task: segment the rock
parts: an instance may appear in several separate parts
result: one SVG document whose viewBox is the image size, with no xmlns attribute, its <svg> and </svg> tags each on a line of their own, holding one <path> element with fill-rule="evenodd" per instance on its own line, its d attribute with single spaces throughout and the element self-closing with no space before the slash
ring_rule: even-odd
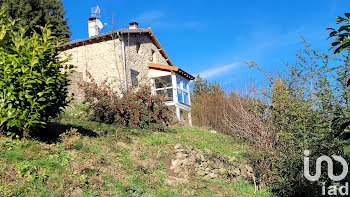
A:
<svg viewBox="0 0 350 197">
<path fill-rule="evenodd" d="M 188 159 L 188 162 L 192 164 L 192 166 L 195 162 L 195 159 L 192 157 Z"/>
<path fill-rule="evenodd" d="M 172 160 L 171 163 L 172 166 L 178 166 L 179 160 Z"/>
<path fill-rule="evenodd" d="M 245 168 L 248 173 L 253 173 L 253 168 L 251 166 L 247 165 L 245 165 Z"/>
<path fill-rule="evenodd" d="M 186 178 L 187 180 L 188 176 L 188 172 L 183 171 L 178 174 L 178 175 L 183 178 Z"/>
<path fill-rule="evenodd" d="M 235 157 L 231 157 L 230 159 L 229 157 L 229 162 L 233 163 L 234 162 L 238 161 L 237 160 Z"/>
<path fill-rule="evenodd" d="M 203 177 L 206 179 L 212 179 L 216 178 L 216 175 L 213 173 L 209 173 L 211 174 L 207 174 L 207 175 Z"/>
<path fill-rule="evenodd" d="M 189 181 L 188 179 L 182 178 L 171 176 L 167 177 L 169 178 L 164 179 L 164 183 L 170 185 L 176 186 L 180 184 L 188 183 Z"/>
<path fill-rule="evenodd" d="M 210 130 L 210 133 L 216 134 L 217 132 L 214 130 Z"/>
<path fill-rule="evenodd" d="M 179 159 L 183 159 L 187 157 L 189 155 L 181 153 L 176 153 L 176 158 Z"/>
<path fill-rule="evenodd" d="M 208 149 L 204 149 L 205 152 L 210 155 L 212 154 L 212 151 Z"/>
<path fill-rule="evenodd" d="M 187 147 L 185 145 L 181 144 L 176 144 L 174 147 L 174 149 L 184 149 Z"/>
<path fill-rule="evenodd" d="M 202 165 L 205 169 L 206 168 L 208 167 L 208 163 L 207 162 L 203 162 Z"/>
<path fill-rule="evenodd" d="M 201 170 L 198 170 L 196 174 L 199 176 L 204 176 L 206 174 L 205 171 Z"/>
<path fill-rule="evenodd" d="M 210 168 L 206 168 L 205 170 L 206 174 L 208 174 L 212 171 L 211 170 Z"/>
<path fill-rule="evenodd" d="M 234 175 L 238 176 L 242 173 L 239 172 L 241 172 L 239 168 L 235 168 L 231 170 L 230 169 L 230 173 L 234 174 Z"/>
<path fill-rule="evenodd" d="M 220 174 L 220 169 L 215 169 L 214 168 L 213 173 L 218 174 Z"/>
<path fill-rule="evenodd" d="M 182 173 L 182 169 L 179 167 L 178 167 L 174 169 L 174 173 L 179 174 L 181 171 Z"/>
<path fill-rule="evenodd" d="M 82 189 L 78 187 L 79 188 L 75 188 L 72 192 L 72 194 L 71 192 L 72 196 L 80 196 L 82 192 Z"/>
<path fill-rule="evenodd" d="M 184 166 L 188 166 L 190 164 L 189 159 L 184 159 L 182 162 L 182 163 Z"/>
<path fill-rule="evenodd" d="M 219 171 L 220 174 L 224 174 L 228 172 L 227 171 L 225 168 L 220 168 Z"/>
</svg>

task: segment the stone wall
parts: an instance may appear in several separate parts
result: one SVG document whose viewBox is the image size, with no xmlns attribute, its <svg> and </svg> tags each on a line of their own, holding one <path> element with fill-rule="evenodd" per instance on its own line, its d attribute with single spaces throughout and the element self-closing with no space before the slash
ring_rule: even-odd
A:
<svg viewBox="0 0 350 197">
<path fill-rule="evenodd" d="M 135 70 L 141 74 L 138 76 L 139 82 L 149 83 L 149 77 L 150 79 L 149 70 L 146 63 L 155 63 L 159 64 L 168 65 L 167 61 L 161 54 L 148 35 L 144 34 L 130 34 L 125 36 L 124 34 L 123 39 L 125 43 L 126 59 L 127 75 L 127 79 L 129 83 L 131 82 L 130 69 Z M 139 43 L 139 48 L 137 51 L 138 45 Z"/>
<path fill-rule="evenodd" d="M 116 39 L 112 40 L 97 42 L 99 43 L 88 44 L 69 49 L 59 54 L 63 58 L 71 54 L 71 60 L 67 63 L 75 66 L 75 71 L 82 74 L 82 80 L 87 81 L 86 72 L 89 72 L 98 84 L 107 79 L 113 88 L 120 89 L 124 86 L 124 72 L 121 41 L 116 36 Z M 130 68 L 140 73 L 138 77 L 139 81 L 149 83 L 149 70 L 146 64 L 150 62 L 169 65 L 147 34 L 124 34 L 122 38 L 125 44 L 127 79 L 129 86 L 131 82 Z M 82 92 L 79 91 L 75 92 L 69 92 L 71 96 L 73 93 L 79 103 L 83 96 Z M 72 87 L 68 87 L 70 91 L 76 91 L 76 84 L 72 84 Z M 137 43 L 141 44 L 137 53 Z M 72 83 L 76 83 L 78 80 L 72 80 Z"/>
<path fill-rule="evenodd" d="M 176 174 L 175 179 L 164 180 L 167 182 L 171 182 L 175 180 L 185 182 L 192 176 L 198 176 L 202 177 L 206 179 L 219 179 L 224 180 L 228 182 L 233 182 L 240 178 L 248 179 L 254 181 L 255 183 L 255 179 L 252 167 L 246 164 L 242 164 L 235 159 L 237 158 L 224 156 L 218 153 L 211 151 L 207 149 L 203 150 L 196 148 L 192 146 L 187 146 L 182 144 L 178 144 L 174 146 L 174 150 L 175 158 L 171 161 L 171 165 L 170 169 Z"/>
<path fill-rule="evenodd" d="M 84 100 L 84 91 L 81 89 L 79 84 L 83 81 L 83 73 L 81 72 L 74 72 L 69 74 L 68 79 L 70 80 L 70 84 L 68 87 L 68 94 L 73 100 L 73 102 L 78 103 L 82 103 Z"/>
</svg>

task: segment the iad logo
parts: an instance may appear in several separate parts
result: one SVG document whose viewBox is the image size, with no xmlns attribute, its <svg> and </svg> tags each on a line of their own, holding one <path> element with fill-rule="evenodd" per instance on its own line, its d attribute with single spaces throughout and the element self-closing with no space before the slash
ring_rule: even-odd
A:
<svg viewBox="0 0 350 197">
<path fill-rule="evenodd" d="M 346 176 L 348 172 L 348 165 L 345 159 L 344 159 L 340 156 L 332 155 L 333 159 L 341 163 L 343 167 L 343 171 L 340 175 L 336 176 L 333 173 L 333 162 L 331 158 L 327 156 L 323 156 L 319 157 L 316 161 L 316 172 L 314 176 L 310 175 L 310 169 L 309 167 L 310 163 L 309 159 L 310 151 L 305 149 L 304 154 L 307 157 L 304 157 L 304 174 L 305 178 L 311 181 L 316 181 L 320 178 L 321 172 L 321 165 L 324 160 L 327 164 L 328 170 L 328 176 L 331 180 L 335 181 L 339 181 L 343 180 Z"/>
<path fill-rule="evenodd" d="M 310 161 L 308 156 L 310 155 L 310 151 L 305 149 L 304 154 L 307 157 L 304 157 L 304 174 L 305 178 L 311 181 L 316 181 L 320 178 L 321 174 L 321 166 L 322 162 L 326 162 L 327 164 L 327 170 L 328 176 L 331 180 L 336 181 L 340 181 L 344 179 L 347 175 L 348 171 L 348 165 L 345 159 L 340 156 L 332 155 L 332 158 L 336 161 L 340 162 L 343 168 L 343 170 L 341 174 L 336 176 L 333 172 L 333 160 L 329 157 L 324 155 L 324 156 L 319 157 L 316 161 L 316 171 L 314 175 L 310 175 Z M 339 188 L 336 186 L 330 186 L 329 185 L 327 194 L 330 195 L 348 195 L 349 191 L 348 184 L 347 182 L 344 186 L 339 186 Z M 326 196 L 326 192 L 325 183 L 323 183 L 322 190 L 322 194 Z M 339 194 L 338 192 L 339 189 Z"/>
</svg>

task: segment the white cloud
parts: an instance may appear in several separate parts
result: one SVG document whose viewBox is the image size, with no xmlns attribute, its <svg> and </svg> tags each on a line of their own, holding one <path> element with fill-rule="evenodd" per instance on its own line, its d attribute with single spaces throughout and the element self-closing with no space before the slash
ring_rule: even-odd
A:
<svg viewBox="0 0 350 197">
<path fill-rule="evenodd" d="M 202 77 L 205 78 L 209 78 L 219 76 L 233 69 L 238 67 L 241 64 L 237 63 L 234 63 L 230 64 L 221 66 L 217 66 L 217 67 L 206 70 L 198 74 Z"/>
<path fill-rule="evenodd" d="M 142 13 L 137 17 L 134 19 L 138 22 L 152 22 L 163 17 L 164 15 L 165 14 L 161 11 L 157 10 L 149 10 L 151 11 L 147 11 Z"/>
</svg>

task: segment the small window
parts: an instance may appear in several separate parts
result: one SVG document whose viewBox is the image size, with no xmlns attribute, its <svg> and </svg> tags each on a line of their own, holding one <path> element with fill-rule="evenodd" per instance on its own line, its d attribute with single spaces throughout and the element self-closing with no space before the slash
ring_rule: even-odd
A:
<svg viewBox="0 0 350 197">
<path fill-rule="evenodd" d="M 136 53 L 139 53 L 139 51 L 141 44 L 140 42 L 136 41 Z"/>
<path fill-rule="evenodd" d="M 138 78 L 139 72 L 135 70 L 131 69 L 130 68 L 131 74 L 131 79 L 132 85 L 138 85 Z"/>
<path fill-rule="evenodd" d="M 159 77 L 155 78 L 155 85 L 156 89 L 170 87 L 172 86 L 172 82 L 170 74 L 169 76 L 167 76 Z"/>
<path fill-rule="evenodd" d="M 152 48 L 151 50 L 151 54 L 150 61 L 153 62 L 155 61 L 155 52 Z"/>
</svg>

